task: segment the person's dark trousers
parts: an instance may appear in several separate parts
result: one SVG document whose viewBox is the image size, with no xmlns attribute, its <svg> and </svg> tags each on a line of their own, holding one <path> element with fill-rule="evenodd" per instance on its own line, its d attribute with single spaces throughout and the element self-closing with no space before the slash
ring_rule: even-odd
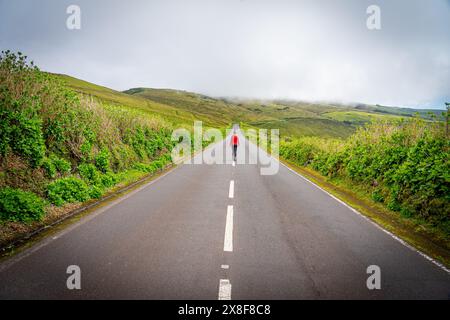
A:
<svg viewBox="0 0 450 320">
<path fill-rule="evenodd" d="M 238 146 L 237 145 L 233 145 L 233 157 L 234 161 L 236 161 L 237 155 L 237 150 Z"/>
</svg>

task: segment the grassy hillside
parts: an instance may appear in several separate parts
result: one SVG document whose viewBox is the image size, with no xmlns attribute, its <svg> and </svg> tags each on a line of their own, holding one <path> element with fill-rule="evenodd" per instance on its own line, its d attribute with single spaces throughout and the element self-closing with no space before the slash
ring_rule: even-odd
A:
<svg viewBox="0 0 450 320">
<path fill-rule="evenodd" d="M 136 98 L 142 98 L 154 103 L 166 105 L 176 108 L 182 112 L 187 112 L 208 123 L 228 124 L 234 122 L 243 122 L 252 126 L 269 129 L 275 128 L 280 130 L 281 134 L 285 136 L 296 136 L 303 135 L 329 137 L 347 137 L 354 132 L 356 126 L 344 123 L 322 116 L 321 112 L 337 110 L 342 108 L 332 106 L 312 105 L 284 105 L 278 102 L 244 101 L 235 101 L 227 99 L 217 99 L 194 93 L 183 91 L 164 89 L 135 88 L 123 92 Z"/>
<path fill-rule="evenodd" d="M 423 119 L 432 120 L 434 119 L 443 120 L 443 114 L 444 110 L 424 109 L 415 109 L 394 107 L 390 107 L 378 105 L 373 106 L 360 104 L 360 105 L 355 106 L 355 109 L 367 111 L 382 114 L 394 115 L 406 117 L 412 117 L 417 114 Z"/>
<path fill-rule="evenodd" d="M 326 138 L 348 138 L 355 130 L 357 126 L 333 120 L 320 118 L 299 118 L 289 118 L 276 120 L 258 121 L 253 121 L 249 123 L 256 127 L 268 129 L 279 129 L 282 137 L 286 138 L 287 137 L 314 136 Z"/>
<path fill-rule="evenodd" d="M 198 94 L 182 91 L 162 89 L 135 88 L 123 92 L 134 97 L 143 98 L 154 103 L 169 105 L 182 111 L 190 113 L 201 119 L 206 120 L 209 124 L 221 120 L 225 123 L 242 122 L 251 126 L 268 129 L 279 129 L 282 136 L 304 136 L 338 137 L 345 138 L 351 135 L 361 123 L 346 123 L 324 115 L 324 113 L 346 110 L 344 107 L 329 105 L 298 103 L 291 103 L 271 101 L 254 101 L 213 98 Z"/>
<path fill-rule="evenodd" d="M 195 115 L 180 107 L 155 101 L 141 97 L 137 95 L 131 95 L 100 86 L 81 80 L 65 75 L 55 75 L 64 82 L 67 87 L 80 94 L 95 97 L 100 101 L 112 106 L 116 106 L 130 110 L 139 111 L 149 116 L 161 118 L 175 125 L 192 125 L 193 121 L 198 120 L 202 120 L 208 126 L 222 127 L 229 124 L 227 121 L 220 117 L 201 116 Z"/>
<path fill-rule="evenodd" d="M 350 106 L 335 104 L 313 103 L 277 100 L 272 101 L 228 99 L 217 99 L 194 93 L 183 91 L 163 89 L 135 88 L 123 92 L 128 95 L 162 105 L 167 105 L 177 109 L 181 112 L 186 112 L 208 123 L 221 123 L 242 122 L 251 126 L 268 129 L 280 129 L 281 135 L 290 137 L 305 136 L 331 137 L 346 138 L 355 133 L 357 128 L 375 120 L 395 120 L 411 118 L 417 114 L 426 119 L 432 119 L 431 114 L 437 115 L 443 112 L 436 110 L 427 111 L 410 109 L 392 108 L 362 105 Z"/>
<path fill-rule="evenodd" d="M 356 111 L 351 110 L 349 111 L 335 111 L 324 113 L 323 116 L 330 119 L 349 124 L 358 124 L 362 125 L 371 122 L 379 120 L 399 120 L 403 118 L 407 118 L 408 117 L 403 117 L 399 115 L 395 115 L 375 113 Z"/>
<path fill-rule="evenodd" d="M 202 120 L 206 126 L 222 128 L 236 122 L 242 122 L 255 127 L 270 129 L 280 129 L 281 136 L 309 136 L 346 138 L 355 133 L 356 129 L 372 121 L 381 119 L 392 120 L 412 117 L 418 112 L 423 118 L 431 119 L 429 111 L 363 105 L 349 106 L 337 104 L 313 103 L 279 100 L 269 101 L 255 100 L 221 99 L 185 91 L 165 89 L 135 88 L 120 92 L 64 75 L 58 75 L 70 88 L 81 94 L 95 97 L 100 100 L 109 104 L 141 112 L 154 117 L 159 117 L 175 125 L 192 125 L 193 121 Z M 432 114 L 438 115 L 443 111 L 431 110 Z"/>
<path fill-rule="evenodd" d="M 410 119 L 417 116 L 429 120 L 443 120 L 442 110 L 418 110 L 412 109 L 390 108 L 388 113 L 385 108 L 374 106 L 375 107 L 364 106 L 365 111 L 361 111 L 362 106 L 348 106 L 336 104 L 326 104 L 284 101 L 262 102 L 253 101 L 251 102 L 241 102 L 240 105 L 249 109 L 249 115 L 243 118 L 250 124 L 259 127 L 280 128 L 282 135 L 293 137 L 304 136 L 330 137 L 337 138 L 346 138 L 355 133 L 357 128 L 365 125 L 374 121 L 383 120 L 392 121 L 404 119 Z"/>
<path fill-rule="evenodd" d="M 212 124 L 216 123 L 220 125 L 227 124 L 238 121 L 247 113 L 246 109 L 231 103 L 226 102 L 225 100 L 217 99 L 194 93 L 182 91 L 165 89 L 156 89 L 136 88 L 125 91 L 124 93 L 134 97 L 142 98 L 149 101 L 170 106 L 177 109 L 181 112 L 186 112 L 207 123 Z"/>
</svg>

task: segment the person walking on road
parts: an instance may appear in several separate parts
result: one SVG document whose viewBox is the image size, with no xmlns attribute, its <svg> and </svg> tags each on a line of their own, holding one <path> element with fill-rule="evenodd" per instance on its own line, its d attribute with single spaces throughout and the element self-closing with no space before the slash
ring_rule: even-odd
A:
<svg viewBox="0 0 450 320">
<path fill-rule="evenodd" d="M 237 157 L 237 149 L 239 145 L 239 138 L 235 130 L 234 133 L 231 138 L 230 145 L 232 146 L 233 156 L 233 160 L 236 161 Z"/>
</svg>

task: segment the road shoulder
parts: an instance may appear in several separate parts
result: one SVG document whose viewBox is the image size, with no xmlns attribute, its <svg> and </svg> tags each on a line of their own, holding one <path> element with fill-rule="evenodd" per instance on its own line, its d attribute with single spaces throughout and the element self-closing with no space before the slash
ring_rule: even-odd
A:
<svg viewBox="0 0 450 320">
<path fill-rule="evenodd" d="M 67 229 L 81 221 L 106 207 L 112 206 L 144 188 L 178 168 L 178 166 L 172 164 L 155 173 L 145 175 L 137 180 L 126 184 L 119 184 L 108 192 L 102 198 L 81 203 L 70 204 L 56 210 L 55 212 L 42 221 L 31 224 L 16 232 L 13 236 L 1 240 L 0 245 L 0 263 L 32 247 L 38 243 Z"/>
<path fill-rule="evenodd" d="M 332 196 L 350 207 L 357 213 L 367 218 L 385 231 L 391 234 L 406 245 L 417 251 L 426 258 L 431 260 L 449 272 L 450 266 L 450 250 L 447 243 L 435 238 L 424 230 L 419 228 L 411 222 L 396 215 L 383 208 L 377 204 L 361 198 L 356 193 L 330 182 L 326 178 L 311 170 L 297 166 L 281 158 L 280 162 L 288 168 L 301 176 Z"/>
</svg>

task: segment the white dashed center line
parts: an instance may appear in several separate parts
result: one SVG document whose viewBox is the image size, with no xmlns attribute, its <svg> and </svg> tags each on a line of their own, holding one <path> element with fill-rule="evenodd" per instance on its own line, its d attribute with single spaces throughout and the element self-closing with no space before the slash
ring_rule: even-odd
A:
<svg viewBox="0 0 450 320">
<path fill-rule="evenodd" d="M 229 205 L 227 210 L 226 223 L 225 233 L 224 244 L 224 251 L 227 252 L 232 252 L 233 250 L 233 206 Z"/>
<path fill-rule="evenodd" d="M 227 210 L 225 230 L 224 241 L 224 252 L 233 252 L 233 222 L 234 208 L 232 205 L 228 205 Z M 231 288 L 232 288 L 230 280 L 226 279 L 220 279 L 219 284 L 218 300 L 231 300 Z M 231 180 L 229 187 L 229 199 L 234 199 L 235 180 Z M 230 266 L 227 264 L 222 264 L 220 269 L 225 270 L 229 270 Z M 237 166 L 234 160 L 232 163 L 233 167 Z M 227 271 L 223 272 L 227 274 Z"/>
<path fill-rule="evenodd" d="M 218 300 L 231 300 L 231 286 L 232 288 L 230 281 L 226 279 L 221 279 L 219 285 L 219 295 Z"/>
<path fill-rule="evenodd" d="M 229 198 L 232 199 L 234 198 L 234 180 L 232 180 L 230 181 L 229 192 Z"/>
</svg>

